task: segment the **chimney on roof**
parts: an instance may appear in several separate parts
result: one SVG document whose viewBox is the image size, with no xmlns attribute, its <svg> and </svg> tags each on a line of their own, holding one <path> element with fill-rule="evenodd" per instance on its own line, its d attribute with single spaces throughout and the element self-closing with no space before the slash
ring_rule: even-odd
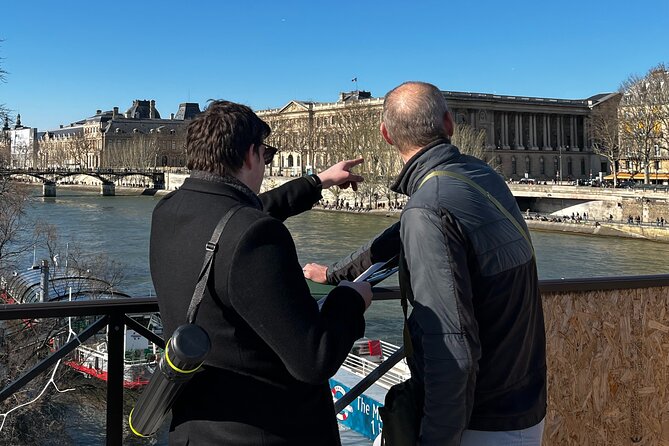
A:
<svg viewBox="0 0 669 446">
<path fill-rule="evenodd" d="M 63 127 L 62 123 L 60 126 L 59 124 L 59 128 L 62 129 Z"/>
<path fill-rule="evenodd" d="M 156 116 L 155 110 L 156 112 L 155 105 L 155 100 L 151 100 L 150 102 L 149 119 L 155 119 L 155 114 Z"/>
<path fill-rule="evenodd" d="M 175 113 L 174 115 L 174 113 L 170 113 L 170 119 L 173 120 L 174 120 Z"/>
<path fill-rule="evenodd" d="M 117 106 L 113 107 L 113 111 L 112 118 L 117 118 L 119 114 L 119 108 L 120 107 Z"/>
</svg>

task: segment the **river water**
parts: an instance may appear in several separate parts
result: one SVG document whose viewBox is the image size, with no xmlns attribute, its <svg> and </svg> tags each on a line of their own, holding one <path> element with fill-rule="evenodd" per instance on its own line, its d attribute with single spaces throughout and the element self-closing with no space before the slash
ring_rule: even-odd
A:
<svg viewBox="0 0 669 446">
<path fill-rule="evenodd" d="M 95 192 L 59 186 L 57 198 L 46 198 L 35 196 L 28 207 L 26 225 L 41 221 L 55 225 L 64 244 L 78 245 L 83 253 L 104 253 L 124 266 L 125 279 L 119 288 L 135 296 L 153 295 L 148 266 L 148 239 L 152 209 L 161 197 L 119 195 L 112 197 L 102 197 Z M 543 232 L 532 232 L 540 278 L 575 278 L 666 273 L 669 256 L 669 245 L 646 241 Z M 338 212 L 310 211 L 288 220 L 286 224 L 293 236 L 301 263 L 312 262 L 328 263 L 338 259 L 396 221 L 396 217 Z M 366 314 L 367 327 L 366 335 L 373 338 L 382 338 L 397 344 L 401 343 L 402 316 L 398 301 L 374 302 Z M 84 442 L 79 444 L 93 444 L 89 441 L 101 432 L 99 428 L 92 430 L 84 423 L 71 428 Z M 369 444 L 344 433 L 346 444 Z M 27 266 L 32 263 L 32 253 L 25 260 Z M 86 419 L 96 415 L 78 413 Z M 165 444 L 163 434 L 156 444 Z M 395 277 L 388 284 L 397 284 Z M 43 253 L 38 251 L 38 259 Z"/>
</svg>

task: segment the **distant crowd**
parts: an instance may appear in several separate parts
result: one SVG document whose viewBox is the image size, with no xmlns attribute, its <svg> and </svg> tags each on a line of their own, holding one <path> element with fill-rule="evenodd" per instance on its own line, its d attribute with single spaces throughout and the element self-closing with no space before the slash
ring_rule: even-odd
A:
<svg viewBox="0 0 669 446">
<path fill-rule="evenodd" d="M 403 203 L 399 201 L 381 202 L 375 202 L 374 205 L 370 204 L 366 204 L 363 202 L 354 201 L 352 205 L 350 201 L 342 199 L 333 200 L 332 202 L 328 200 L 321 199 L 315 207 L 321 207 L 322 209 L 352 212 L 369 212 L 375 210 L 394 212 L 400 212 L 403 207 Z"/>
<path fill-rule="evenodd" d="M 556 216 L 536 213 L 532 214 L 528 209 L 525 213 L 525 220 L 534 220 L 558 223 L 590 223 L 589 215 L 585 212 L 581 213 L 577 212 L 570 215 Z M 627 218 L 626 223 L 630 225 L 653 225 L 659 227 L 665 227 L 666 220 L 662 217 L 657 217 L 655 221 L 644 222 L 642 217 L 638 215 L 634 216 L 630 214 Z M 610 214 L 605 220 L 606 222 L 613 223 L 615 218 Z M 600 222 L 595 220 L 594 223 L 595 226 L 600 226 Z M 620 223 L 624 223 L 622 220 Z"/>
</svg>

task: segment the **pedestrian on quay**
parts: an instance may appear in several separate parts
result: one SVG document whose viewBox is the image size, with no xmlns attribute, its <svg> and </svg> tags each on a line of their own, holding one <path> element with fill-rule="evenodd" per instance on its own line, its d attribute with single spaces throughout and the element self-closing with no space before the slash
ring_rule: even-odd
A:
<svg viewBox="0 0 669 446">
<path fill-rule="evenodd" d="M 381 130 L 383 139 L 398 149 L 404 166 L 391 190 L 409 197 L 399 221 L 351 255 L 332 265 L 310 264 L 305 265 L 305 276 L 318 282 L 335 284 L 342 280 L 350 280 L 373 263 L 388 259 L 399 252 L 399 278 L 401 294 L 414 306 L 407 324 L 414 353 L 409 359 L 413 380 L 422 398 L 418 446 L 474 446 L 520 444 L 533 446 L 541 444 L 546 408 L 546 365 L 544 321 L 535 260 L 529 232 L 517 203 L 503 179 L 485 162 L 462 153 L 450 143 L 454 125 L 443 95 L 434 85 L 409 81 L 392 90 L 385 97 Z"/>
<path fill-rule="evenodd" d="M 367 283 L 342 282 L 330 292 L 320 311 L 305 281 L 292 238 L 282 220 L 309 209 L 321 198 L 322 189 L 337 185 L 344 188 L 363 179 L 349 171 L 363 159 L 343 161 L 318 174 L 296 179 L 258 196 L 264 172 L 277 150 L 264 142 L 270 133 L 270 127 L 246 106 L 226 101 L 214 101 L 188 125 L 186 148 L 191 175 L 179 190 L 169 194 L 160 201 L 153 212 L 150 243 L 150 268 L 163 322 L 165 339 L 169 338 L 177 327 L 186 323 L 188 309 L 203 261 L 205 248 L 221 218 L 233 208 L 237 209 L 227 223 L 215 251 L 212 270 L 196 321 L 208 334 L 213 346 L 202 368 L 186 384 L 173 405 L 169 445 L 230 445 L 234 446 L 313 445 L 340 446 L 340 441 L 328 379 L 336 372 L 357 339 L 363 336 L 365 325 L 363 314 L 371 301 L 371 286 Z"/>
</svg>

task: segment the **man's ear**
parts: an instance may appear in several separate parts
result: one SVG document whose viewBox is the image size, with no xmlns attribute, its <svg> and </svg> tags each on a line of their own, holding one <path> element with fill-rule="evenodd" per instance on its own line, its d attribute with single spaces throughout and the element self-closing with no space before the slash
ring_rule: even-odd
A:
<svg viewBox="0 0 669 446">
<path fill-rule="evenodd" d="M 248 168 L 252 168 L 254 164 L 254 162 L 258 161 L 254 158 L 259 158 L 259 154 L 254 153 L 254 144 L 251 144 L 245 155 L 244 160 L 244 166 Z"/>
<path fill-rule="evenodd" d="M 391 145 L 395 145 L 394 144 L 388 133 L 387 129 L 384 122 L 382 122 L 380 126 L 380 129 L 382 136 L 387 143 Z"/>
<path fill-rule="evenodd" d="M 452 138 L 454 131 L 454 124 L 452 116 L 449 111 L 446 111 L 446 113 L 444 116 L 444 127 L 448 138 Z"/>
</svg>

